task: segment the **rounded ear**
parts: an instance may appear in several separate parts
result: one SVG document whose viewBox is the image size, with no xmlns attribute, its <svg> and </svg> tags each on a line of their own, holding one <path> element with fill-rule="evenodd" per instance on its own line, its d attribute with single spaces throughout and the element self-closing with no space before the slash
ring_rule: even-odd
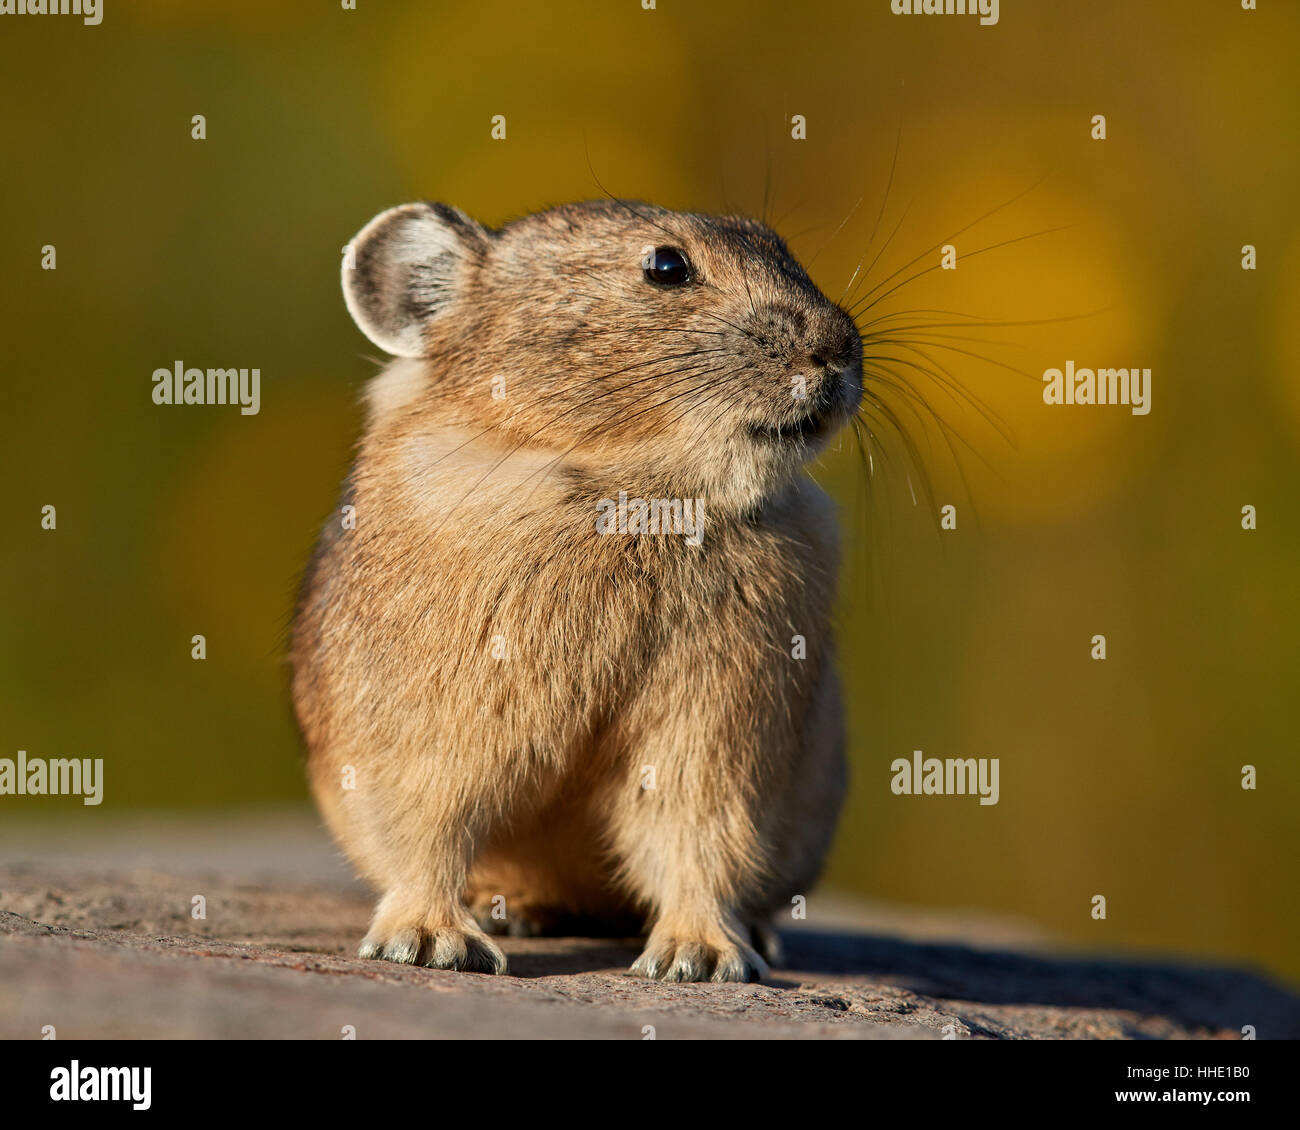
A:
<svg viewBox="0 0 1300 1130">
<path fill-rule="evenodd" d="M 399 206 L 377 215 L 350 242 L 343 262 L 342 283 L 346 305 L 357 326 L 375 345 L 396 356 L 417 357 L 425 355 L 425 328 L 429 321 L 448 309 L 455 299 L 464 263 L 485 250 L 487 231 L 459 210 L 442 204 L 417 203 Z"/>
</svg>

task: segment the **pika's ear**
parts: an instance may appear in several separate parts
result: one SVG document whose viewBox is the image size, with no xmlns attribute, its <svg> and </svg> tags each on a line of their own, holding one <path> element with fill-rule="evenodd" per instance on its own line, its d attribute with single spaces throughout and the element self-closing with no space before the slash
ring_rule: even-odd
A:
<svg viewBox="0 0 1300 1130">
<path fill-rule="evenodd" d="M 488 232 L 459 210 L 442 204 L 419 203 L 397 206 L 374 217 L 349 244 L 341 275 L 346 305 L 356 324 L 371 341 L 392 355 L 417 358 L 426 352 L 424 332 L 428 322 L 449 308 L 456 296 L 465 263 L 480 257 L 487 247 Z"/>
</svg>

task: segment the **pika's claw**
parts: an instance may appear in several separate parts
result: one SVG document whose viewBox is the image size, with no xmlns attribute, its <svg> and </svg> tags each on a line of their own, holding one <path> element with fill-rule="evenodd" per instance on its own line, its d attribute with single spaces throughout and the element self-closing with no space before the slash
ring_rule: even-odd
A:
<svg viewBox="0 0 1300 1130">
<path fill-rule="evenodd" d="M 382 959 L 403 964 L 415 964 L 418 960 L 422 944 L 421 932 L 413 928 L 404 930 L 393 936 L 383 945 L 380 955 Z"/>
<path fill-rule="evenodd" d="M 370 935 L 359 945 L 358 956 L 365 959 L 376 959 L 433 968 L 494 974 L 507 972 L 507 960 L 501 950 L 487 937 L 481 933 L 448 926 L 431 930 L 415 927 L 404 928 L 387 937 Z"/>
<path fill-rule="evenodd" d="M 761 980 L 769 971 L 766 962 L 748 946 L 730 941 L 713 944 L 669 937 L 658 941 L 652 936 L 645 950 L 632 965 L 630 973 L 669 982 L 752 982 Z"/>
<path fill-rule="evenodd" d="M 423 963 L 427 967 L 494 974 L 505 973 L 507 969 L 507 961 L 502 951 L 485 935 L 452 927 L 444 927 L 433 932 L 427 956 Z"/>
</svg>

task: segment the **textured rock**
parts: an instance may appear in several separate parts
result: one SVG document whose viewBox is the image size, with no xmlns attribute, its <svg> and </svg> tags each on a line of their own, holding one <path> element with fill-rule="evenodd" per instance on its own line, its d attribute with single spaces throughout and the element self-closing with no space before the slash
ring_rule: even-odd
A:
<svg viewBox="0 0 1300 1130">
<path fill-rule="evenodd" d="M 0 840 L 0 1038 L 37 1038 L 47 1024 L 61 1037 L 338 1038 L 349 1024 L 360 1037 L 645 1037 L 649 1025 L 657 1038 L 770 1037 L 926 1038 L 1239 1038 L 1242 1025 L 1253 1024 L 1261 1038 L 1300 1037 L 1300 1001 L 1259 977 L 1230 969 L 1072 958 L 1047 952 L 1027 930 L 977 917 L 920 915 L 814 899 L 810 917 L 819 927 L 785 931 L 786 965 L 763 985 L 667 985 L 631 977 L 624 972 L 639 950 L 636 941 L 504 938 L 511 976 L 459 974 L 357 959 L 352 955 L 371 909 L 368 896 L 347 879 L 318 831 L 297 818 L 237 830 L 219 824 L 168 831 L 154 827 L 155 851 L 140 831 L 41 842 L 29 835 Z M 206 919 L 191 917 L 196 895 L 204 899 Z"/>
</svg>

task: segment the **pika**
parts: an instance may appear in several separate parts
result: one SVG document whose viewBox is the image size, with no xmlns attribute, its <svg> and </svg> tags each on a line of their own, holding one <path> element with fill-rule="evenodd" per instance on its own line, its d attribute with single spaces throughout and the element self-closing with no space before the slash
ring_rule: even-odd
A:
<svg viewBox="0 0 1300 1130">
<path fill-rule="evenodd" d="M 856 411 L 862 396 L 862 344 L 853 319 L 817 288 L 777 234 L 756 220 L 676 212 L 634 201 L 604 200 L 559 206 L 491 230 L 447 204 L 409 204 L 380 213 L 352 240 L 342 274 L 346 305 L 361 332 L 395 359 L 366 386 L 366 421 L 338 514 L 328 521 L 303 580 L 292 636 L 292 689 L 312 790 L 330 831 L 380 896 L 359 956 L 449 969 L 504 973 L 507 962 L 492 933 L 646 931 L 633 973 L 669 981 L 758 981 L 780 957 L 771 918 L 816 882 L 847 787 L 843 727 L 830 621 L 838 554 L 835 509 L 804 468 Z M 645 500 L 662 501 L 661 522 L 645 521 Z M 696 535 L 676 529 L 690 502 Z M 632 517 L 605 521 L 615 499 Z"/>
</svg>

